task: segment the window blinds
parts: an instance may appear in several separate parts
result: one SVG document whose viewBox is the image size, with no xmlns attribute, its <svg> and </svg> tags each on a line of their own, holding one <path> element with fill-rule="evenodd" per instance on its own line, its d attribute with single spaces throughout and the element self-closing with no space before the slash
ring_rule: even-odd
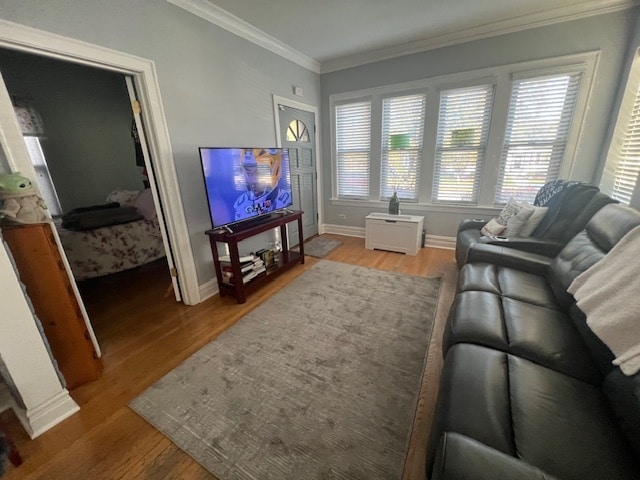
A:
<svg viewBox="0 0 640 480">
<path fill-rule="evenodd" d="M 477 203 L 481 175 L 492 109 L 494 86 L 490 84 L 478 86 L 441 91 L 432 196 L 433 203 L 442 202 Z"/>
<path fill-rule="evenodd" d="M 340 198 L 348 198 L 367 199 L 369 195 L 370 171 L 371 127 L 371 101 L 365 101 L 340 105 L 336 105 L 336 147 L 337 169 L 337 193 Z"/>
<path fill-rule="evenodd" d="M 639 81 L 630 111 L 627 115 L 627 118 L 622 119 L 621 131 L 615 137 L 619 146 L 615 161 L 614 181 L 611 196 L 616 199 L 625 204 L 629 204 L 637 184 L 640 171 L 640 83 Z"/>
<path fill-rule="evenodd" d="M 505 204 L 512 196 L 522 200 L 533 201 L 539 188 L 549 181 L 557 179 L 565 152 L 567 140 L 573 117 L 581 76 L 578 72 L 517 80 L 513 82 L 507 125 L 495 199 L 495 204 Z"/>
<path fill-rule="evenodd" d="M 422 153 L 426 98 L 425 93 L 405 96 L 385 98 L 383 102 L 382 146 L 380 195 L 382 199 L 389 199 L 395 191 L 399 198 L 404 200 L 417 201 Z"/>
</svg>

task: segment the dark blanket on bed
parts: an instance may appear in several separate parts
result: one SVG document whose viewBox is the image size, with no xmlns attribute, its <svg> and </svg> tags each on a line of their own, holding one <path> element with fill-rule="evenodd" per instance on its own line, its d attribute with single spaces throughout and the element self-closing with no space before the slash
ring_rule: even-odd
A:
<svg viewBox="0 0 640 480">
<path fill-rule="evenodd" d="M 144 218 L 135 207 L 129 206 L 122 207 L 117 203 L 78 208 L 64 215 L 62 219 L 62 228 L 75 231 L 84 231 L 104 227 L 122 224 L 140 220 Z"/>
</svg>

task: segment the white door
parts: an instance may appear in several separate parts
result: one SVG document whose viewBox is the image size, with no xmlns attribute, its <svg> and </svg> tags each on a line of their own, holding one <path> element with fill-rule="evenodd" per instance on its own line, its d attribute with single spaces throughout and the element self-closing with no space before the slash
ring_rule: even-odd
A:
<svg viewBox="0 0 640 480">
<path fill-rule="evenodd" d="M 138 134 L 143 157 L 152 195 L 156 206 L 157 217 L 162 237 L 175 297 L 177 301 L 181 301 L 181 295 L 177 273 L 167 233 L 166 223 L 163 214 L 157 188 L 153 166 L 148 149 L 142 116 L 142 109 L 140 103 L 137 98 L 132 78 L 126 75 L 125 79 L 131 103 L 136 127 Z"/>
<path fill-rule="evenodd" d="M 285 105 L 279 104 L 278 109 L 281 146 L 289 149 L 293 204 L 294 209 L 303 211 L 303 235 L 304 239 L 318 234 L 317 182 L 316 159 L 316 139 L 315 116 L 313 112 L 305 111 Z M 289 237 L 295 246 L 298 238 L 297 224 L 292 223 L 288 225 Z"/>
</svg>

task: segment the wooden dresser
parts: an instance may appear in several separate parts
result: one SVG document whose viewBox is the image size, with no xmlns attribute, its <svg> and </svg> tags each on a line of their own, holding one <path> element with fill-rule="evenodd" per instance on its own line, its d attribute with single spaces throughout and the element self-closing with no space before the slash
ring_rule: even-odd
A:
<svg viewBox="0 0 640 480">
<path fill-rule="evenodd" d="M 41 322 L 53 355 L 70 389 L 99 378 L 102 372 L 102 362 L 96 355 L 76 297 L 49 224 L 44 223 L 24 225 L 1 225 L 0 229 L 14 259 L 22 282 L 33 305 L 34 310 Z"/>
</svg>

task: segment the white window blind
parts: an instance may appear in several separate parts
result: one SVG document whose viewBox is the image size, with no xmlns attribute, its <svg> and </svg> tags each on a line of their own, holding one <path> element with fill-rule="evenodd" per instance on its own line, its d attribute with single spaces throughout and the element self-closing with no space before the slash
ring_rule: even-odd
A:
<svg viewBox="0 0 640 480">
<path fill-rule="evenodd" d="M 371 121 L 371 101 L 365 101 L 339 105 L 336 106 L 336 147 L 337 169 L 337 193 L 340 198 L 347 198 L 368 199 L 370 179 Z"/>
<path fill-rule="evenodd" d="M 454 202 L 473 204 L 477 202 L 485 151 L 488 135 L 494 92 L 493 84 L 441 91 L 432 197 L 432 202 Z"/>
<path fill-rule="evenodd" d="M 382 154 L 381 165 L 381 199 L 389 199 L 395 191 L 400 199 L 412 201 L 417 201 L 420 176 L 420 168 L 422 156 L 426 95 L 422 94 L 383 98 Z"/>
<path fill-rule="evenodd" d="M 566 148 L 567 140 L 572 122 L 582 73 L 577 72 L 517 80 L 513 81 L 507 125 L 495 199 L 495 204 L 504 204 L 512 197 L 532 202 L 538 190 L 547 182 L 558 178 Z"/>
<path fill-rule="evenodd" d="M 602 188 L 614 198 L 627 205 L 631 203 L 634 192 L 638 186 L 638 182 L 640 170 L 640 60 L 636 60 L 632 70 L 621 106 L 607 160 L 603 181 Z"/>
</svg>

